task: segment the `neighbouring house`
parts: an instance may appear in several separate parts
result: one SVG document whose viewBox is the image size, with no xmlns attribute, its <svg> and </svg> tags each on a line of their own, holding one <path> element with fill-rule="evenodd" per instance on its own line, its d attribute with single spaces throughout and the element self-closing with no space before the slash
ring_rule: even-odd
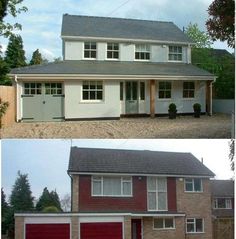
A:
<svg viewBox="0 0 236 239">
<path fill-rule="evenodd" d="M 152 117 L 168 113 L 168 107 L 170 103 L 175 103 L 179 114 L 193 113 L 193 103 L 201 103 L 203 113 L 212 114 L 212 84 L 215 79 L 214 75 L 191 64 L 191 46 L 193 42 L 175 25 L 171 22 L 152 21 L 103 17 L 78 16 L 65 14 L 63 16 L 61 36 L 62 42 L 63 61 L 44 65 L 29 66 L 12 70 L 10 75 L 14 80 L 17 90 L 17 121 L 46 121 L 92 119 L 118 119 L 122 116 L 137 115 L 148 115 Z"/>
<path fill-rule="evenodd" d="M 222 239 L 220 238 L 229 239 L 233 239 L 234 237 L 234 181 L 232 180 L 212 180 L 211 182 L 212 200 L 212 205 L 213 227 L 213 231 L 214 239 Z"/>
<path fill-rule="evenodd" d="M 71 187 L 72 209 L 70 213 L 15 213 L 15 234 L 17 239 L 71 239 L 154 239 L 212 239 L 212 215 L 210 178 L 214 177 L 214 173 L 190 153 L 162 152 L 140 150 L 96 149 L 71 147 L 68 174 L 71 179 Z"/>
</svg>

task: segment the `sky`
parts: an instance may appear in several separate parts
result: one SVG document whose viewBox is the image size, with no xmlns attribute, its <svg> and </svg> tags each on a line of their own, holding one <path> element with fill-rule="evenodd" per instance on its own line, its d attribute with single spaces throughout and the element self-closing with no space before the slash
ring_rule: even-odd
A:
<svg viewBox="0 0 236 239">
<path fill-rule="evenodd" d="M 20 33 L 23 39 L 27 60 L 31 59 L 32 52 L 39 49 L 43 56 L 49 60 L 62 56 L 62 44 L 60 36 L 61 29 L 62 15 L 66 13 L 76 15 L 84 15 L 95 16 L 128 18 L 165 21 L 172 21 L 181 29 L 186 28 L 190 22 L 199 24 L 198 25 L 201 31 L 206 31 L 205 24 L 208 17 L 207 9 L 213 0 L 196 0 L 192 1 L 184 0 L 175 0 L 173 8 L 173 0 L 117 0 L 115 1 L 107 0 L 49 0 L 45 1 L 35 0 L 24 0 L 22 4 L 28 8 L 28 12 L 22 13 L 15 19 L 6 16 L 5 20 L 11 22 L 16 21 L 23 25 L 23 29 Z M 227 43 L 222 43 L 218 41 L 212 46 L 215 48 L 226 49 L 233 53 L 233 49 L 227 48 Z M 0 46 L 1 44 L 4 52 L 6 48 L 8 40 L 0 37 Z"/>
<path fill-rule="evenodd" d="M 73 140 L 68 139 L 48 140 L 2 140 L 1 143 L 1 174 L 2 186 L 7 196 L 11 195 L 10 194 L 19 170 L 24 174 L 28 174 L 29 180 L 34 197 L 38 198 L 41 194 L 45 186 L 50 190 L 56 190 L 61 198 L 66 194 L 70 193 L 70 179 L 67 173 L 69 159 L 70 147 L 74 146 L 92 148 L 105 148 L 128 149 L 179 152 L 190 152 L 197 158 L 202 161 L 208 168 L 216 174 L 216 179 L 229 179 L 233 177 L 228 157 L 229 153 L 229 140 L 221 139 L 214 140 L 212 139 L 158 139 L 154 140 L 142 139 L 118 139 L 110 140 L 106 139 L 102 140 L 87 139 Z"/>
</svg>

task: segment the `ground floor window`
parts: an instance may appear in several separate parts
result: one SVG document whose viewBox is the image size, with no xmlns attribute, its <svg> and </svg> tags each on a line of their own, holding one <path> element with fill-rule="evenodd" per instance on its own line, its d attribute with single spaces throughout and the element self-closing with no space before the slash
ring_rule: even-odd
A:
<svg viewBox="0 0 236 239">
<path fill-rule="evenodd" d="M 82 92 L 82 99 L 85 100 L 103 100 L 103 82 L 101 81 L 83 81 Z"/>
<path fill-rule="evenodd" d="M 48 95 L 61 95 L 62 93 L 62 83 L 45 83 L 45 94 Z"/>
<path fill-rule="evenodd" d="M 171 229 L 175 228 L 174 222 L 174 218 L 154 218 L 153 221 L 153 228 L 156 229 Z"/>
<path fill-rule="evenodd" d="M 201 218 L 188 218 L 186 221 L 186 232 L 189 233 L 199 233 L 204 232 L 204 220 Z"/>
<path fill-rule="evenodd" d="M 195 87 L 195 83 L 193 82 L 183 82 L 183 98 L 194 98 Z"/>
<path fill-rule="evenodd" d="M 159 82 L 159 97 L 160 99 L 164 99 L 168 98 L 167 99 L 171 98 L 171 82 Z"/>
<path fill-rule="evenodd" d="M 42 84 L 40 83 L 24 83 L 24 94 L 27 95 L 38 95 L 42 94 Z"/>
</svg>

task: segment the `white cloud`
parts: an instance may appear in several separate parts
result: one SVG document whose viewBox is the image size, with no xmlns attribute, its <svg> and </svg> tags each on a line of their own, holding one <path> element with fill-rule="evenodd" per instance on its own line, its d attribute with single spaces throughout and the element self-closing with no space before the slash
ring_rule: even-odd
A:
<svg viewBox="0 0 236 239">
<path fill-rule="evenodd" d="M 45 48 L 40 49 L 39 50 L 42 54 L 42 56 L 50 61 L 51 61 L 55 58 L 57 57 L 53 52 Z"/>
</svg>

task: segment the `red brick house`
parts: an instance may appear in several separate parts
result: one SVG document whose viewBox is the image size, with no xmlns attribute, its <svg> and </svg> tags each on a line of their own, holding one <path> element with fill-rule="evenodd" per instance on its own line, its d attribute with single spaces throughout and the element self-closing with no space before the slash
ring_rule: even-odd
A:
<svg viewBox="0 0 236 239">
<path fill-rule="evenodd" d="M 30 214 L 20 213 L 15 215 L 16 221 L 16 239 L 43 239 L 47 238 L 54 239 L 94 239 L 98 238 L 107 239 L 158 239 L 185 238 L 212 239 L 211 197 L 210 186 L 210 178 L 214 177 L 214 173 L 212 172 L 190 153 L 162 152 L 134 150 L 100 149 L 83 148 L 71 147 L 68 173 L 71 178 L 72 206 L 72 213 L 48 214 Z"/>
</svg>

